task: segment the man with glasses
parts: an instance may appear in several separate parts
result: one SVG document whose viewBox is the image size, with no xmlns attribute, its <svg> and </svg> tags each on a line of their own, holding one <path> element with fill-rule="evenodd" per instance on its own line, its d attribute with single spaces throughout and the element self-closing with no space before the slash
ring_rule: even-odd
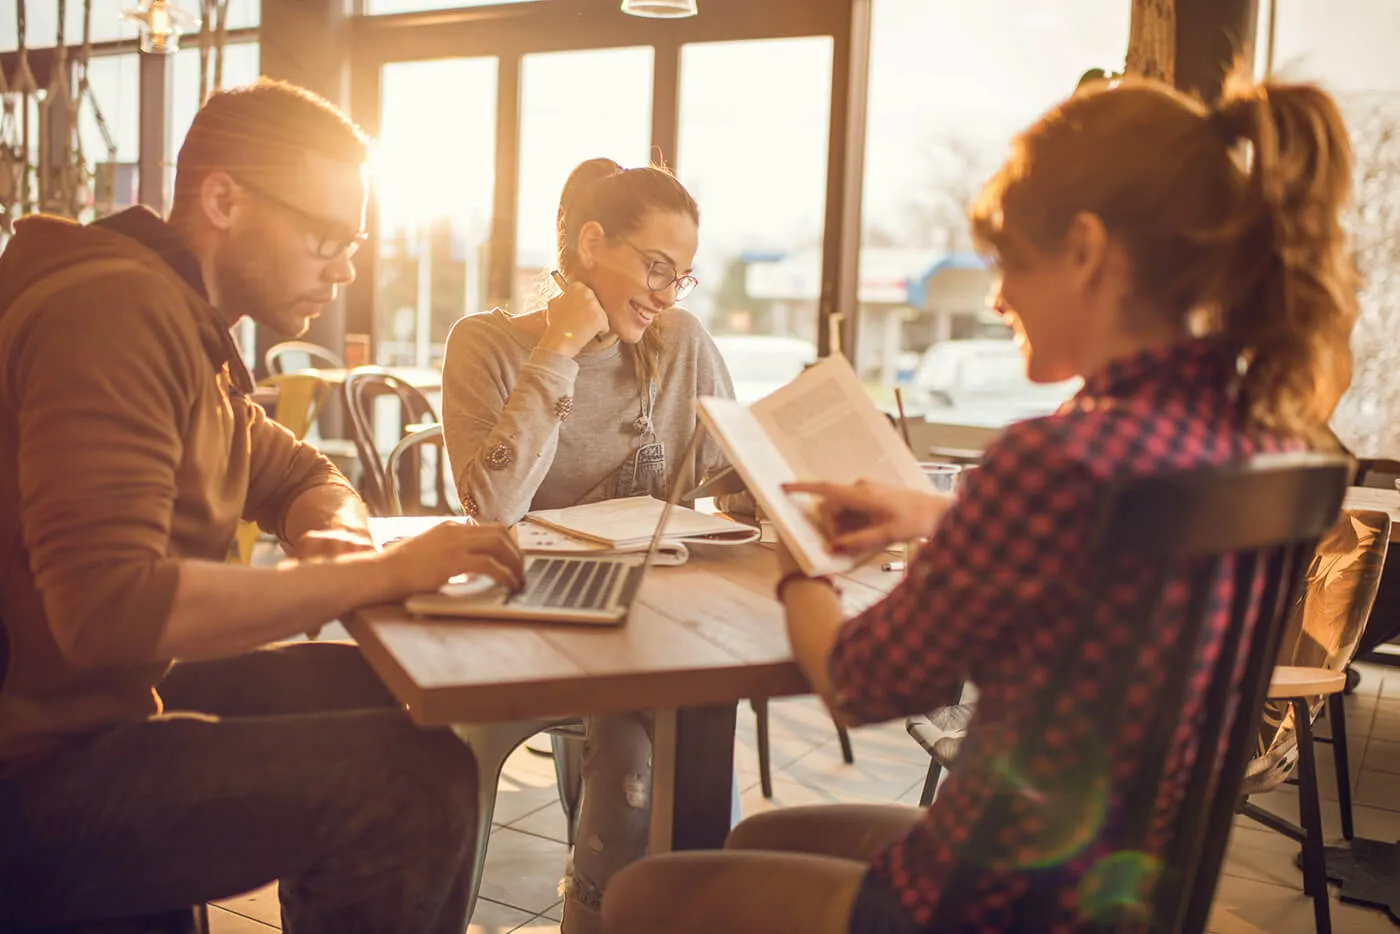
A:
<svg viewBox="0 0 1400 934">
<path fill-rule="evenodd" d="M 272 422 L 246 397 L 253 385 L 228 331 L 243 315 L 287 335 L 299 335 L 354 277 L 352 255 L 361 240 L 366 196 L 365 137 L 328 103 L 290 85 L 267 81 L 214 96 L 197 115 L 179 157 L 173 209 L 168 222 L 139 207 L 87 226 L 45 216 L 24 220 L 0 262 L 0 657 L 0 804 L 0 930 L 149 914 L 234 895 L 278 879 L 286 931 L 454 932 L 465 929 L 476 815 L 472 754 L 448 732 L 416 730 L 350 644 L 298 643 L 263 649 L 361 606 L 435 589 L 460 572 L 485 572 L 513 586 L 521 581 L 520 553 L 501 527 L 449 524 L 380 554 L 371 548 L 362 501 L 329 461 Z M 296 561 L 274 568 L 224 562 L 241 517 L 277 534 Z"/>
</svg>

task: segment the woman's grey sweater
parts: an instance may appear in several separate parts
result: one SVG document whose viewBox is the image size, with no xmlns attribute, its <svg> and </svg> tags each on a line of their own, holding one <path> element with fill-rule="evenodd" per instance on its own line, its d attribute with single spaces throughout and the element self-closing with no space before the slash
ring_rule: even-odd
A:
<svg viewBox="0 0 1400 934">
<path fill-rule="evenodd" d="M 733 397 L 732 381 L 719 351 L 698 320 L 684 309 L 672 308 L 657 320 L 663 342 L 654 405 L 650 407 L 638 384 L 631 353 L 619 344 L 572 359 L 542 348 L 499 310 L 463 317 L 453 328 L 445 350 L 443 417 L 445 440 L 452 473 L 466 513 L 485 521 L 513 524 L 531 509 L 558 508 L 643 493 L 665 498 L 679 469 L 687 491 L 728 463 L 712 438 L 706 437 L 691 462 L 679 464 L 698 425 L 694 402 L 698 396 Z"/>
</svg>

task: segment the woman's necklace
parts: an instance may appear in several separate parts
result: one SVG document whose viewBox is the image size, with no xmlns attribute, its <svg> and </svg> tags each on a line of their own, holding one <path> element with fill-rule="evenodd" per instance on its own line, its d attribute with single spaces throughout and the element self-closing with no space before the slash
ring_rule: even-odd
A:
<svg viewBox="0 0 1400 934">
<path fill-rule="evenodd" d="M 648 384 L 648 392 L 642 399 L 640 415 L 632 422 L 632 428 L 635 433 L 642 436 L 650 435 L 654 437 L 655 433 L 655 428 L 652 415 L 654 408 L 656 394 L 657 390 L 655 380 L 651 380 Z"/>
</svg>

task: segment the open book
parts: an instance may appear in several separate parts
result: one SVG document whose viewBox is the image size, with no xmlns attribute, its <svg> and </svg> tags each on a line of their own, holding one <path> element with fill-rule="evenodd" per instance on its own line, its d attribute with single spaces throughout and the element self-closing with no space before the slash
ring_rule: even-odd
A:
<svg viewBox="0 0 1400 934">
<path fill-rule="evenodd" d="M 665 504 L 652 496 L 643 495 L 559 509 L 532 511 L 525 516 L 526 521 L 587 542 L 595 542 L 613 551 L 645 551 L 660 521 Z M 720 516 L 710 515 L 677 505 L 672 511 L 667 521 L 663 544 L 678 542 L 737 544 L 758 541 L 760 529 Z"/>
<path fill-rule="evenodd" d="M 747 408 L 731 399 L 707 397 L 696 400 L 700 418 L 732 462 L 766 514 L 771 519 L 805 573 L 816 575 L 848 571 L 862 561 L 859 556 L 837 555 L 830 550 L 816 520 L 816 504 L 812 497 L 784 493 L 783 484 L 799 481 L 823 481 L 848 485 L 862 479 L 934 493 L 933 488 L 916 459 L 885 416 L 873 405 L 846 359 L 838 353 L 807 369 L 787 385 Z"/>
</svg>

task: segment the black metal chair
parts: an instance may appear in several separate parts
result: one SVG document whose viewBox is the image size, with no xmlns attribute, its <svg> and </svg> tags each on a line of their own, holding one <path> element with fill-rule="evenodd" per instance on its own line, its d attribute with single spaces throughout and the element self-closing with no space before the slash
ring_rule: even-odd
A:
<svg viewBox="0 0 1400 934">
<path fill-rule="evenodd" d="M 1238 811 L 1251 819 L 1301 844 L 1306 894 L 1312 896 L 1319 934 L 1330 932 L 1330 905 L 1326 886 L 1311 887 L 1307 864 L 1324 865 L 1325 860 L 1314 741 L 1332 744 L 1343 838 L 1354 838 L 1346 726 L 1343 699 L 1347 669 L 1362 639 L 1385 561 L 1390 533 L 1390 517 L 1384 512 L 1347 510 L 1322 540 L 1312 560 L 1305 591 L 1290 615 L 1257 737 L 1253 761 L 1249 764 Z M 1284 819 L 1248 799 L 1279 786 L 1293 772 L 1299 789 L 1299 825 Z M 1331 739 L 1313 736 L 1312 720 L 1325 710 L 1330 725 Z"/>
<path fill-rule="evenodd" d="M 18 934 L 210 934 L 207 906 L 200 904 L 188 908 L 142 916 L 117 919 L 94 919 L 20 932 Z M 10 660 L 8 635 L 4 623 L 0 619 L 0 690 L 7 678 Z M 4 919 L 0 919 L 0 930 L 9 931 L 9 927 L 4 926 Z"/>
<path fill-rule="evenodd" d="M 285 341 L 269 347 L 264 354 L 264 363 L 269 375 L 278 375 L 302 369 L 316 368 L 345 369 L 345 364 L 342 358 L 329 349 L 314 343 L 303 341 Z"/>
<path fill-rule="evenodd" d="M 1198 934 L 1206 927 L 1247 762 L 1250 758 L 1282 631 L 1318 541 L 1338 515 L 1351 472 L 1346 458 L 1315 454 L 1265 455 L 1233 466 L 1119 480 L 1105 492 L 1088 549 L 1097 579 L 1079 616 L 1083 634 L 1102 630 L 1100 599 L 1126 567 L 1148 576 L 1144 598 L 1116 621 L 1126 636 L 1099 669 L 1113 673 L 1094 708 L 1081 713 L 1095 719 L 1090 735 L 1117 735 L 1124 699 L 1142 675 L 1139 659 L 1158 630 L 1152 625 L 1168 587 L 1186 586 L 1181 636 L 1165 657 L 1157 652 L 1153 670 L 1167 673 L 1145 729 L 1138 769 L 1114 792 L 1123 805 L 1112 846 L 1120 853 L 1145 852 L 1160 787 L 1169 776 L 1167 757 L 1182 719 L 1190 674 L 1206 664 L 1204 624 L 1219 583 L 1232 583 L 1228 624 L 1208 669 L 1200 718 L 1194 724 L 1197 754 L 1187 776 L 1176 817 L 1166 832 L 1160 870 L 1119 878 L 1108 908 L 1081 929 L 1099 931 L 1139 930 L 1146 924 L 1154 932 Z M 1036 693 L 1035 716 L 1022 727 L 1012 763 L 1035 761 L 1055 723 L 1057 701 L 1082 674 L 1081 639 L 1071 639 L 1058 649 L 1052 676 Z M 958 851 L 959 862 L 971 870 L 997 858 L 999 829 L 1012 816 L 1011 795 L 1000 797 L 983 813 Z M 1017 911 L 1026 931 L 1058 909 L 1064 883 L 1054 868 L 1026 872 L 1027 892 Z M 1310 863 L 1305 871 L 1309 892 L 1324 886 L 1323 867 Z M 965 890 L 956 870 L 945 891 Z"/>
<path fill-rule="evenodd" d="M 394 514 L 384 460 L 379 453 L 374 432 L 374 400 L 387 395 L 395 396 L 400 404 L 402 430 L 400 436 L 411 430 L 409 426 L 424 427 L 441 421 L 435 408 L 423 393 L 408 382 L 393 375 L 372 368 L 357 368 L 346 374 L 343 390 L 353 438 L 361 465 L 360 491 L 372 515 L 385 516 Z M 407 492 L 410 502 L 418 487 L 417 478 L 411 474 L 417 459 L 411 457 L 395 486 L 401 496 Z M 446 499 L 439 472 L 441 502 Z"/>
<path fill-rule="evenodd" d="M 411 427 L 389 454 L 384 470 L 385 490 L 392 516 L 424 514 L 461 515 L 462 509 L 455 493 L 449 494 L 447 486 L 446 456 L 442 424 Z M 436 500 L 431 506 L 423 504 L 420 496 L 416 502 L 406 500 L 403 490 L 418 490 L 421 486 L 423 448 L 433 448 L 432 468 Z M 405 477 L 415 482 L 409 483 L 400 482 Z"/>
<path fill-rule="evenodd" d="M 769 700 L 765 698 L 755 698 L 750 700 L 750 705 L 755 715 L 757 747 L 761 791 L 764 799 L 772 799 L 773 791 L 770 744 Z M 837 734 L 844 764 L 854 764 L 853 749 L 848 731 L 844 726 L 833 721 Z"/>
</svg>

